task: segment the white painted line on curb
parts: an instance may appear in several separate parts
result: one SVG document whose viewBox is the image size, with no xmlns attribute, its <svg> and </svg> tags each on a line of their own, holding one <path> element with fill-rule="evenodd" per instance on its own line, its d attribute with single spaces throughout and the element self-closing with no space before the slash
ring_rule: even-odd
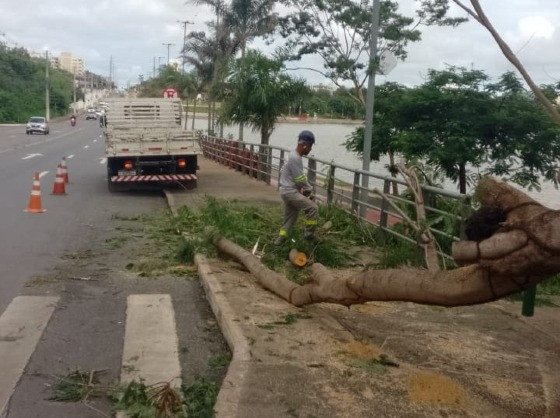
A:
<svg viewBox="0 0 560 418">
<path fill-rule="evenodd" d="M 70 154 L 72 155 L 69 155 L 65 158 L 70 159 L 74 158 L 74 154 Z"/>
<path fill-rule="evenodd" d="M 30 357 L 34 350 L 54 310 L 59 298 L 46 296 L 19 296 L 14 298 L 6 310 L 0 318 L 0 358 L 2 362 L 0 377 L 0 416 L 5 408 L 25 368 Z"/>
<path fill-rule="evenodd" d="M 125 383 L 142 378 L 147 386 L 163 381 L 170 382 L 172 387 L 179 387 L 181 383 L 181 371 L 178 354 L 178 343 L 173 306 L 170 295 L 166 294 L 147 294 L 145 295 L 129 295 L 127 299 L 127 309 L 125 335 L 123 350 L 121 377 L 121 382 Z"/>
<path fill-rule="evenodd" d="M 102 164 L 105 164 L 107 162 L 107 158 L 103 157 L 104 158 L 100 158 L 100 162 L 98 163 Z"/>
<path fill-rule="evenodd" d="M 40 171 L 39 178 L 41 178 L 50 172 L 48 171 L 42 171 L 41 173 Z"/>
</svg>

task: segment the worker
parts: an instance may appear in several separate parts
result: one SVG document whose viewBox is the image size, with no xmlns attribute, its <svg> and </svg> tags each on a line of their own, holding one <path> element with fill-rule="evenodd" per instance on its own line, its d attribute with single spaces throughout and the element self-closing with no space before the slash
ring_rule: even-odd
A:
<svg viewBox="0 0 560 418">
<path fill-rule="evenodd" d="M 302 157 L 309 154 L 315 141 L 314 135 L 311 131 L 305 130 L 299 133 L 296 149 L 289 153 L 288 159 L 281 171 L 279 186 L 280 194 L 284 204 L 284 221 L 279 231 L 279 235 L 275 240 L 275 245 L 281 245 L 287 238 L 288 232 L 295 223 L 298 217 L 299 211 L 303 211 L 306 217 L 304 238 L 314 243 L 319 242 L 314 233 L 317 225 L 317 217 L 318 207 L 314 200 L 313 190 L 307 179 L 307 177 L 303 170 L 303 164 Z"/>
</svg>

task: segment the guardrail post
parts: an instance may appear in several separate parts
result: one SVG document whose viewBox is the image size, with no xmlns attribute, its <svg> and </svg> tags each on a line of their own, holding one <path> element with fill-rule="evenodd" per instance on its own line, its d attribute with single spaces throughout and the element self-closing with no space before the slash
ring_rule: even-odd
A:
<svg viewBox="0 0 560 418">
<path fill-rule="evenodd" d="M 389 206 L 387 200 L 384 196 L 382 199 L 380 217 L 379 226 L 381 230 L 381 241 L 384 242 L 386 237 L 385 229 L 387 228 L 388 224 L 388 212 L 387 210 Z M 383 192 L 386 197 L 390 192 L 391 185 L 391 181 L 385 178 L 383 186 Z"/>
<path fill-rule="evenodd" d="M 255 177 L 254 166 L 254 161 L 253 161 L 255 154 L 254 147 L 255 146 L 251 144 L 250 147 L 249 163 L 250 167 L 249 169 L 250 175 L 251 177 Z"/>
<path fill-rule="evenodd" d="M 534 315 L 534 310 L 536 295 L 536 286 L 532 286 L 523 292 L 522 314 L 523 316 L 530 317 Z"/>
<path fill-rule="evenodd" d="M 308 166 L 307 175 L 308 181 L 312 186 L 314 194 L 316 191 L 316 177 L 317 163 L 315 159 L 309 157 L 308 162 Z"/>
<path fill-rule="evenodd" d="M 360 173 L 355 171 L 354 176 L 352 192 L 351 211 L 351 215 L 358 215 L 359 217 L 358 210 L 358 203 L 360 192 L 359 186 L 360 184 Z"/>
<path fill-rule="evenodd" d="M 334 194 L 335 172 L 336 167 L 334 165 L 330 165 L 329 169 L 327 187 L 327 203 L 329 206 L 332 202 Z"/>
</svg>

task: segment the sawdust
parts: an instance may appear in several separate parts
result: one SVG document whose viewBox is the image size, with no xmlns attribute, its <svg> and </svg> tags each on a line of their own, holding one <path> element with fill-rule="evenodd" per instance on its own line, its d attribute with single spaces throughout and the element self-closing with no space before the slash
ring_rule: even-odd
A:
<svg viewBox="0 0 560 418">
<path fill-rule="evenodd" d="M 356 305 L 351 306 L 351 310 L 361 313 L 372 315 L 383 315 L 393 310 L 394 306 L 389 303 L 370 302 L 362 304 Z"/>
<path fill-rule="evenodd" d="M 431 372 L 416 372 L 410 378 L 408 382 L 407 388 L 410 400 L 417 403 L 436 405 L 463 405 L 467 399 L 467 394 L 463 387 L 453 380 L 444 375 Z"/>
<path fill-rule="evenodd" d="M 366 359 L 371 358 L 376 358 L 382 353 L 381 349 L 377 346 L 373 344 L 368 344 L 360 342 L 355 340 L 348 343 L 344 346 L 344 352 L 353 356 Z"/>
</svg>

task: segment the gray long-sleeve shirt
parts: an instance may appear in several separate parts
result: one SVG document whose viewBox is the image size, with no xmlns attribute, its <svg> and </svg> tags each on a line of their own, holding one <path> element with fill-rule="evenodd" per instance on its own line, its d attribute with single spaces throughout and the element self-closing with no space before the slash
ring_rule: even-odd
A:
<svg viewBox="0 0 560 418">
<path fill-rule="evenodd" d="M 282 168 L 279 184 L 279 189 L 281 194 L 293 192 L 302 189 L 306 191 L 311 191 L 312 187 L 307 180 L 307 177 L 303 170 L 303 163 L 302 156 L 295 150 L 289 153 L 288 160 Z"/>
</svg>

